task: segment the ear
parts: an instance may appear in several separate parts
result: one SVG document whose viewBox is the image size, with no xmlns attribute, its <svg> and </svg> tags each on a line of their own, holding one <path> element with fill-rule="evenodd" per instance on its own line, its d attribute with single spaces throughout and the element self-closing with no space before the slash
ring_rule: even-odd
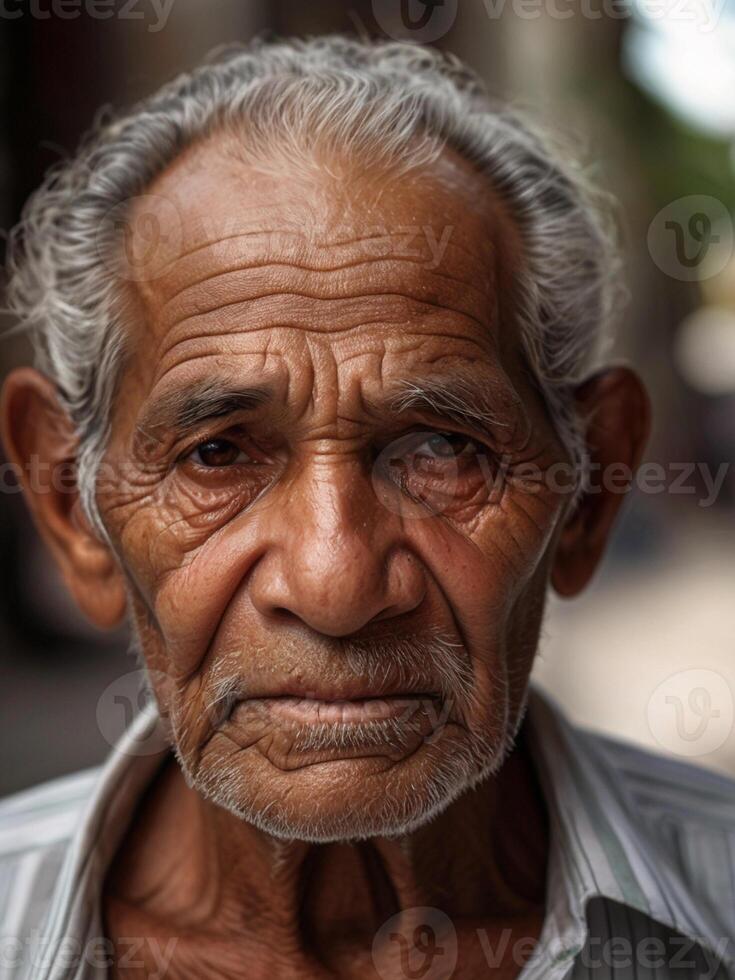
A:
<svg viewBox="0 0 735 980">
<path fill-rule="evenodd" d="M 551 582 L 558 594 L 565 597 L 575 596 L 588 584 L 602 557 L 618 512 L 638 467 L 650 433 L 651 417 L 650 401 L 642 381 L 631 369 L 622 366 L 609 369 L 597 374 L 582 384 L 575 393 L 580 418 L 587 419 L 586 439 L 591 465 L 590 490 L 583 496 L 569 516 L 558 538 L 551 574 Z"/>
<path fill-rule="evenodd" d="M 56 561 L 67 586 L 81 609 L 94 624 L 102 628 L 111 628 L 119 624 L 125 615 L 126 599 L 123 575 L 109 546 L 97 537 L 82 511 L 76 479 L 76 458 L 77 442 L 71 422 L 59 403 L 54 385 L 44 375 L 30 368 L 19 368 L 10 374 L 4 385 L 0 410 L 2 418 L 2 435 L 7 455 L 23 488 L 26 501 L 41 535 Z"/>
</svg>

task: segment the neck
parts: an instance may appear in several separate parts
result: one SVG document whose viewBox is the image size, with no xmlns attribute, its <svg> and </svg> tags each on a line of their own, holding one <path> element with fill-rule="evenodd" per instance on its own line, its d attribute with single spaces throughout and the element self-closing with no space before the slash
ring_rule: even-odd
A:
<svg viewBox="0 0 735 980">
<path fill-rule="evenodd" d="M 510 921 L 523 921 L 543 908 L 547 846 L 546 814 L 522 732 L 516 747 L 498 774 L 463 795 L 436 818 L 412 833 L 396 838 L 374 838 L 367 841 L 321 844 L 277 840 L 205 800 L 187 786 L 175 761 L 171 758 L 154 782 L 115 861 L 107 880 L 108 911 L 129 910 L 140 929 L 143 920 L 165 925 L 169 935 L 217 934 L 221 940 L 247 944 L 247 937 L 257 937 L 258 944 L 321 959 L 339 943 L 370 949 L 373 936 L 388 918 L 407 909 L 427 906 L 440 909 L 455 922 L 477 922 L 504 927 Z"/>
</svg>

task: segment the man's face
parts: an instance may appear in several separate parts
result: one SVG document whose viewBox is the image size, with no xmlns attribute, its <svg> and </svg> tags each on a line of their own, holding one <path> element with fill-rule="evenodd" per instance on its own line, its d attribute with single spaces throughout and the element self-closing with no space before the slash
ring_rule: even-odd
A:
<svg viewBox="0 0 735 980">
<path fill-rule="evenodd" d="M 116 403 L 105 471 L 117 476 L 100 482 L 99 509 L 128 580 L 135 623 L 158 699 L 186 775 L 201 792 L 276 835 L 318 840 L 392 833 L 415 827 L 501 763 L 518 722 L 538 635 L 553 546 L 568 497 L 542 480 L 519 477 L 523 467 L 539 476 L 565 457 L 524 369 L 508 297 L 518 251 L 514 228 L 471 167 L 446 154 L 420 176 L 368 181 L 355 164 L 310 172 L 280 164 L 268 170 L 244 165 L 221 139 L 187 152 L 150 191 L 161 236 L 149 277 L 137 276 L 130 355 Z M 150 228 L 150 215 L 132 214 L 132 244 Z"/>
</svg>

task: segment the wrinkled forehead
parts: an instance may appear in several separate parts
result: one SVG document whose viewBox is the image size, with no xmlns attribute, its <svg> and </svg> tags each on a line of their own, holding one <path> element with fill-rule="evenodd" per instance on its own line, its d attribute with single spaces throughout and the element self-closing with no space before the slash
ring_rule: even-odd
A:
<svg viewBox="0 0 735 980">
<path fill-rule="evenodd" d="M 395 278 L 423 292 L 428 301 L 466 297 L 459 305 L 492 327 L 501 293 L 507 291 L 520 252 L 517 230 L 486 179 L 452 151 L 444 149 L 432 164 L 400 175 L 362 166 L 359 159 L 290 161 L 285 153 L 275 161 L 244 162 L 232 136 L 213 137 L 183 153 L 132 206 L 126 222 L 126 260 L 135 264 L 129 277 L 148 311 L 157 321 L 187 289 L 210 280 L 216 298 L 216 277 L 237 269 L 282 264 L 307 270 L 340 273 L 347 281 L 349 269 L 387 291 Z"/>
<path fill-rule="evenodd" d="M 516 230 L 485 179 L 458 156 L 445 150 L 429 167 L 399 175 L 361 168 L 358 160 L 266 161 L 245 164 L 236 148 L 215 139 L 187 151 L 156 181 L 130 212 L 126 249 L 138 262 L 131 280 L 142 308 L 133 356 L 142 399 L 192 372 L 216 368 L 240 375 L 266 349 L 296 370 L 308 349 L 327 348 L 327 359 L 346 365 L 358 355 L 389 352 L 385 370 L 410 373 L 418 364 L 453 357 L 486 362 L 486 368 L 514 375 L 522 370 L 512 316 L 506 307 L 519 251 Z"/>
</svg>

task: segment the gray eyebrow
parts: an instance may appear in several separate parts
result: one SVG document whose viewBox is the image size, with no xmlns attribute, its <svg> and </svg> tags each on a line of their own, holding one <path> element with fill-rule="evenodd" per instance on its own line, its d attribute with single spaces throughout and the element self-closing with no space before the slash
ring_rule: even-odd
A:
<svg viewBox="0 0 735 980">
<path fill-rule="evenodd" d="M 274 393 L 271 386 L 264 384 L 234 385 L 219 379 L 206 379 L 182 387 L 162 395 L 148 406 L 136 427 L 136 441 L 146 441 L 156 437 L 157 433 L 167 430 L 183 433 L 210 419 L 226 417 L 237 412 L 251 411 L 273 398 Z"/>
<path fill-rule="evenodd" d="M 490 438 L 497 437 L 498 428 L 508 428 L 507 411 L 504 418 L 497 413 L 497 403 L 507 407 L 509 400 L 509 394 L 506 388 L 497 382 L 483 378 L 476 379 L 454 374 L 415 379 L 403 379 L 398 383 L 390 401 L 391 408 L 397 412 L 403 412 L 411 409 L 428 412 L 436 416 L 482 432 Z"/>
</svg>

